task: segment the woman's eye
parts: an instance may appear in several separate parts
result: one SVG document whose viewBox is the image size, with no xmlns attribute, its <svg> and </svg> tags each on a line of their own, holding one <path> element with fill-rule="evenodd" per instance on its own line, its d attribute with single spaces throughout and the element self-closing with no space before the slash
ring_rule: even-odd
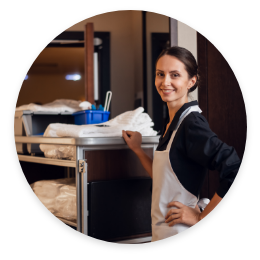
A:
<svg viewBox="0 0 260 260">
<path fill-rule="evenodd" d="M 157 73 L 158 78 L 159 77 L 162 77 L 164 75 L 161 73 Z"/>
<path fill-rule="evenodd" d="M 172 74 L 172 77 L 178 77 L 180 75 L 178 74 Z"/>
</svg>

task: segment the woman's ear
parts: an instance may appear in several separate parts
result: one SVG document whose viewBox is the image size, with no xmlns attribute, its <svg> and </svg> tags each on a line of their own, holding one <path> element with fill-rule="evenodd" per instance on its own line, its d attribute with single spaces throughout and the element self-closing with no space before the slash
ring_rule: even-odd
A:
<svg viewBox="0 0 260 260">
<path fill-rule="evenodd" d="M 192 88 L 196 83 L 197 81 L 197 76 L 193 76 L 190 80 L 190 83 L 188 89 Z"/>
</svg>

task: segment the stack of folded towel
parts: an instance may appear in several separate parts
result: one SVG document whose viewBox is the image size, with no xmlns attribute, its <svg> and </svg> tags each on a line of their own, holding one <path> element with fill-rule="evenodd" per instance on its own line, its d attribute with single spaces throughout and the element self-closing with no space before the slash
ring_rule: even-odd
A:
<svg viewBox="0 0 260 260">
<path fill-rule="evenodd" d="M 144 136 L 156 136 L 158 133 L 151 128 L 154 124 L 151 119 L 147 113 L 143 113 L 144 108 L 140 107 L 135 110 L 126 112 L 121 114 L 113 119 L 104 123 L 97 124 L 83 125 L 74 125 L 55 123 L 48 126 L 43 136 L 54 137 L 111 137 L 122 136 L 122 130 L 138 131 Z"/>
<path fill-rule="evenodd" d="M 136 131 L 140 132 L 142 136 L 156 136 L 157 133 L 152 127 L 154 124 L 151 119 L 147 113 L 143 113 L 144 108 L 140 107 L 132 111 L 128 111 L 119 115 L 113 119 L 104 123 L 97 124 L 83 125 L 76 125 L 62 124 L 58 123 L 50 124 L 45 131 L 44 136 L 49 137 L 122 137 L 122 130 Z M 41 144 L 40 148 L 44 153 L 46 157 L 53 158 L 64 158 L 74 160 L 74 154 L 75 154 L 73 146 L 57 145 L 49 145 Z"/>
<path fill-rule="evenodd" d="M 43 105 L 39 105 L 32 103 L 18 107 L 17 106 L 16 111 L 27 110 L 33 111 L 52 112 L 58 112 L 56 113 L 65 112 L 71 112 L 73 113 L 78 111 L 83 110 L 91 109 L 91 103 L 90 103 L 86 101 L 83 102 L 75 100 L 65 99 L 58 99 L 54 101 Z"/>
</svg>

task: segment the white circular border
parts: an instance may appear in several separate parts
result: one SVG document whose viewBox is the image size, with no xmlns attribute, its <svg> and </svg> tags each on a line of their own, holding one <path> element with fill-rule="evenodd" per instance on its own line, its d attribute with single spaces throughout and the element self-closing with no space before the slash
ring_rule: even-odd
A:
<svg viewBox="0 0 260 260">
<path fill-rule="evenodd" d="M 6 129 L 9 107 L 13 91 L 20 74 L 28 60 L 41 43 L 55 31 L 74 19 L 92 12 L 116 6 L 123 6 L 121 1 L 108 1 L 104 4 L 86 1 L 49 1 L 38 2 L 25 0 L 19 1 L 6 2 L 1 12 L 0 68 L 1 82 L 1 108 L 3 120 L 1 134 L 2 147 L 1 152 L 2 166 L 1 213 L 2 231 L 5 241 L 2 254 L 11 257 L 25 256 L 29 259 L 61 258 L 70 259 L 77 257 L 107 257 L 112 258 L 133 257 L 130 255 L 114 254 L 91 248 L 72 240 L 59 232 L 43 219 L 31 205 L 20 186 L 13 170 L 9 152 Z M 235 63 L 243 78 L 248 91 L 254 113 L 255 133 L 257 132 L 259 122 L 255 113 L 259 108 L 258 82 L 259 52 L 259 39 L 258 32 L 259 16 L 257 12 L 257 2 L 247 5 L 233 1 L 222 1 L 214 2 L 202 1 L 164 2 L 138 1 L 124 1 L 125 6 L 136 5 L 140 7 L 144 6 L 170 12 L 186 19 L 200 27 L 207 32 L 223 46 Z M 253 233 L 257 233 L 259 207 L 254 202 L 258 201 L 257 194 L 259 179 L 256 148 L 259 138 L 255 137 L 254 142 L 253 152 L 246 176 L 240 189 L 232 202 L 218 219 L 202 232 L 188 241 L 170 248 L 151 253 L 148 257 L 155 256 L 182 257 L 196 259 L 206 258 L 215 259 L 239 256 L 249 258 L 255 254 L 258 247 L 257 241 L 253 239 Z M 139 254 L 134 256 L 141 258 L 146 255 Z"/>
</svg>

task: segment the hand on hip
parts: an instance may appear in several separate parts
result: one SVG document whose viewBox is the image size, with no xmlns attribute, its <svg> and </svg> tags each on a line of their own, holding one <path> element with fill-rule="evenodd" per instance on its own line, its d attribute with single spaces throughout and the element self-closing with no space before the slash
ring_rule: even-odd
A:
<svg viewBox="0 0 260 260">
<path fill-rule="evenodd" d="M 170 224 L 169 225 L 169 226 L 173 226 L 180 223 L 185 224 L 189 226 L 191 226 L 199 222 L 200 218 L 200 214 L 201 214 L 199 209 L 197 206 L 195 209 L 187 206 L 177 201 L 173 201 L 168 204 L 167 207 L 177 207 L 173 209 L 170 209 L 165 217 L 165 222 Z"/>
</svg>

